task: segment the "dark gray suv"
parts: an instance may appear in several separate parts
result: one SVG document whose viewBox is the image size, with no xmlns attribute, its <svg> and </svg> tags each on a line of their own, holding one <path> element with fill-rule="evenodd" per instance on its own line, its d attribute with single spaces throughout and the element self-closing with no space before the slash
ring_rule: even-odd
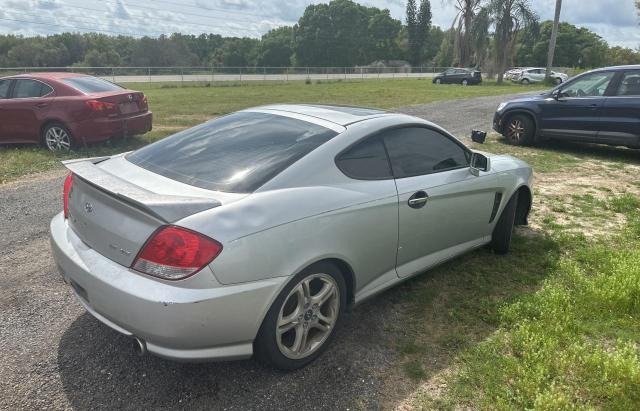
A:
<svg viewBox="0 0 640 411">
<path fill-rule="evenodd" d="M 584 73 L 541 95 L 529 96 L 505 102 L 499 105 L 494 117 L 493 129 L 504 135 L 509 143 L 517 145 L 525 145 L 534 144 L 542 140 L 552 139 L 623 146 L 640 149 L 640 65 L 603 68 Z"/>
<path fill-rule="evenodd" d="M 453 84 L 472 85 L 481 83 L 482 79 L 481 72 L 477 70 L 461 68 L 451 68 L 443 72 L 436 75 L 432 81 L 435 84 Z"/>
</svg>

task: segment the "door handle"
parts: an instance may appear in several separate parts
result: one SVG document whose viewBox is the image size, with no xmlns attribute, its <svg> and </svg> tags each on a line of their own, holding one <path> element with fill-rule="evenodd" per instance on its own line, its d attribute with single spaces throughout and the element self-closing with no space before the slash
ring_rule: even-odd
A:
<svg viewBox="0 0 640 411">
<path fill-rule="evenodd" d="M 35 107 L 38 108 L 44 108 L 48 106 L 48 104 L 46 103 L 39 103 L 35 104 Z"/>
<path fill-rule="evenodd" d="M 426 192 L 421 190 L 415 193 L 409 198 L 408 203 L 409 207 L 416 209 L 418 209 L 424 207 L 428 200 L 428 196 Z"/>
</svg>

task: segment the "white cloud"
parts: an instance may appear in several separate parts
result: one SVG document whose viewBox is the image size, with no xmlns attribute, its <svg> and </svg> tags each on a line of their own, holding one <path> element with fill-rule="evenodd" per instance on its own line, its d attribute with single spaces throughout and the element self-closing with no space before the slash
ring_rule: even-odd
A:
<svg viewBox="0 0 640 411">
<path fill-rule="evenodd" d="M 85 31 L 91 29 L 122 33 L 154 35 L 165 33 L 179 32 L 196 34 L 210 32 L 226 35 L 258 37 L 273 27 L 295 24 L 308 4 L 320 2 L 315 0 L 190 0 L 0 0 L 0 18 L 6 19 L 0 27 L 0 32 L 32 35 L 74 30 Z M 640 33 L 639 20 L 632 0 L 563 0 L 562 20 L 591 29 L 600 35 L 611 44 L 635 48 L 640 46 Z M 444 28 L 449 28 L 455 15 L 455 9 L 451 0 L 431 0 L 433 23 Z M 361 0 L 362 4 L 388 9 L 395 18 L 404 20 L 406 0 Z M 552 19 L 556 0 L 531 0 L 531 3 L 542 19 Z M 51 24 L 37 24 L 46 21 Z"/>
</svg>

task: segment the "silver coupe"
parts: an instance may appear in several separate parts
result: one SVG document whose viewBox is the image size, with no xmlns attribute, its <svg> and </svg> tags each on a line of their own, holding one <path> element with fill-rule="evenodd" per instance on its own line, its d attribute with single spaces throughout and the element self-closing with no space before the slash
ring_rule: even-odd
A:
<svg viewBox="0 0 640 411">
<path fill-rule="evenodd" d="M 532 168 L 523 161 L 506 155 L 493 155 L 472 151 L 441 127 L 419 118 L 374 109 L 316 105 L 273 105 L 239 111 L 178 133 L 130 153 L 64 162 L 70 173 L 64 182 L 64 210 L 52 220 L 50 228 L 53 253 L 62 275 L 86 310 L 100 321 L 135 340 L 137 350 L 177 360 L 241 359 L 254 355 L 280 369 L 298 369 L 319 356 L 328 345 L 347 308 L 453 257 L 485 245 L 502 254 L 508 251 L 514 225 L 526 225 L 532 199 Z"/>
</svg>

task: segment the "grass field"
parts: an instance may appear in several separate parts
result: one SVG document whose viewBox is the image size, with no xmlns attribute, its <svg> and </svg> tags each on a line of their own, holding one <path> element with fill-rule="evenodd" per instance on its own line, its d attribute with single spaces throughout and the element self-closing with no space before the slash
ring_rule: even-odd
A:
<svg viewBox="0 0 640 411">
<path fill-rule="evenodd" d="M 637 181 L 640 164 L 640 152 L 625 149 L 557 144 L 535 148 L 516 148 L 505 144 L 494 134 L 482 148 L 489 151 L 514 154 L 527 160 L 536 170 L 535 200 L 529 228 L 517 230 L 511 254 L 499 257 L 486 250 L 478 250 L 407 283 L 403 291 L 409 298 L 406 318 L 395 344 L 401 358 L 395 375 L 391 373 L 387 405 L 423 409 L 611 409 L 618 410 L 637 409 L 640 398 L 640 186 Z"/>
<path fill-rule="evenodd" d="M 180 84 L 139 83 L 126 85 L 133 89 L 144 91 L 148 97 L 154 116 L 154 130 L 146 135 L 124 141 L 110 142 L 81 149 L 68 155 L 55 155 L 40 147 L 0 147 L 0 183 L 10 181 L 25 175 L 59 167 L 60 160 L 76 157 L 87 157 L 111 154 L 131 150 L 187 127 L 198 124 L 214 117 L 252 106 L 273 103 L 292 102 L 347 104 L 383 108 L 391 108 L 437 101 L 522 92 L 537 88 L 510 84 L 499 86 L 489 81 L 480 86 L 467 87 L 457 86 L 436 86 L 427 79 L 386 79 L 358 81 L 315 81 L 309 84 L 302 81 L 280 82 L 260 82 L 242 83 L 222 82 L 214 84 L 185 83 L 183 88 Z"/>
</svg>

